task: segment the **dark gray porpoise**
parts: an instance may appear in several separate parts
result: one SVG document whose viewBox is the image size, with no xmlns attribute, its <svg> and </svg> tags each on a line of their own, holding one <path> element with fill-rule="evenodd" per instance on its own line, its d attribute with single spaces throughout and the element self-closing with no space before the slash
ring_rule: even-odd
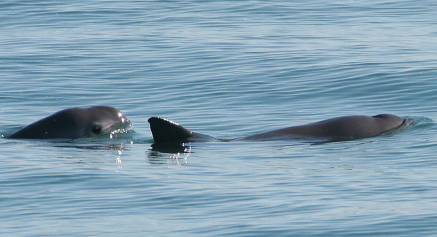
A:
<svg viewBox="0 0 437 237">
<path fill-rule="evenodd" d="M 126 117 L 122 112 L 115 108 L 107 106 L 95 106 L 87 108 L 72 108 L 63 110 L 33 123 L 10 135 L 6 138 L 42 139 L 56 139 L 60 138 L 69 139 L 83 138 L 96 136 L 104 133 L 108 133 L 114 130 L 125 128 L 131 125 L 130 121 Z"/>
<path fill-rule="evenodd" d="M 286 139 L 309 138 L 318 138 L 334 140 L 351 140 L 372 137 L 391 132 L 401 127 L 405 123 L 404 119 L 394 115 L 386 114 L 381 114 L 374 116 L 350 116 L 334 118 L 305 125 L 298 126 L 280 129 L 245 137 L 237 140 L 277 140 Z M 152 133 L 155 143 L 186 142 L 204 140 L 209 137 L 194 133 L 185 128 L 180 125 L 169 120 L 157 117 L 151 117 L 149 121 Z"/>
</svg>

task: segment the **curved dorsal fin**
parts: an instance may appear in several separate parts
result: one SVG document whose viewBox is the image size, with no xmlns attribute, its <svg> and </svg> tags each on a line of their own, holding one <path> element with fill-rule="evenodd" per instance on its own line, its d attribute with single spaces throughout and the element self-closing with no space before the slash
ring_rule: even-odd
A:
<svg viewBox="0 0 437 237">
<path fill-rule="evenodd" d="M 148 119 L 148 123 L 149 122 L 154 141 L 158 143 L 169 142 L 183 141 L 193 136 L 193 132 L 192 132 L 180 125 L 176 123 L 166 119 L 159 117 L 152 117 Z"/>
</svg>

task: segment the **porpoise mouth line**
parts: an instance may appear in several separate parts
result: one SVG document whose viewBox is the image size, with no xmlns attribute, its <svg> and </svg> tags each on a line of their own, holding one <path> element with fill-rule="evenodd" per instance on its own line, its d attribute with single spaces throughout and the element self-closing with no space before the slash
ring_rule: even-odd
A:
<svg viewBox="0 0 437 237">
<path fill-rule="evenodd" d="M 109 133 L 111 140 L 115 134 L 120 134 L 127 133 L 133 130 L 133 125 L 131 121 L 128 120 L 123 123 L 119 125 L 115 126 L 114 127 L 109 129 L 110 132 Z"/>
</svg>

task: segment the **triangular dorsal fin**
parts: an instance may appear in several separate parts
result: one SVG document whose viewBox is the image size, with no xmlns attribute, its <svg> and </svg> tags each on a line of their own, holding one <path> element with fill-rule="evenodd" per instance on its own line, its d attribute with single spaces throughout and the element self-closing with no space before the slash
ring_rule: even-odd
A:
<svg viewBox="0 0 437 237">
<path fill-rule="evenodd" d="M 158 143 L 183 141 L 193 136 L 193 132 L 192 132 L 180 125 L 176 123 L 166 119 L 159 117 L 152 117 L 148 119 L 153 137 L 154 141 Z"/>
</svg>

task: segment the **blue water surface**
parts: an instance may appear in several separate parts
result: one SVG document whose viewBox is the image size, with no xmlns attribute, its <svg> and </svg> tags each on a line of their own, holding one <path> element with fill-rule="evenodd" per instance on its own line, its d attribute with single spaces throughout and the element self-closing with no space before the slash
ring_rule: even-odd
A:
<svg viewBox="0 0 437 237">
<path fill-rule="evenodd" d="M 433 1 L 358 1 L 350 0 L 318 1 L 68 1 L 50 0 L 46 1 L 1 1 L 0 6 L 0 134 L 5 136 L 35 121 L 65 108 L 107 105 L 120 109 L 134 123 L 134 131 L 111 139 L 107 137 L 66 141 L 47 141 L 0 139 L 0 156 L 2 163 L 0 174 L 0 234 L 7 236 L 339 236 L 437 236 L 437 131 L 436 120 L 437 82 L 437 7 Z M 232 139 L 271 130 L 346 115 L 374 115 L 389 112 L 416 121 L 414 125 L 397 133 L 361 140 L 326 143 L 307 141 L 215 141 L 187 144 L 185 150 L 162 151 L 151 149 L 152 139 L 147 119 L 152 116 L 161 116 L 175 121 L 194 131 L 221 139 Z"/>
</svg>

